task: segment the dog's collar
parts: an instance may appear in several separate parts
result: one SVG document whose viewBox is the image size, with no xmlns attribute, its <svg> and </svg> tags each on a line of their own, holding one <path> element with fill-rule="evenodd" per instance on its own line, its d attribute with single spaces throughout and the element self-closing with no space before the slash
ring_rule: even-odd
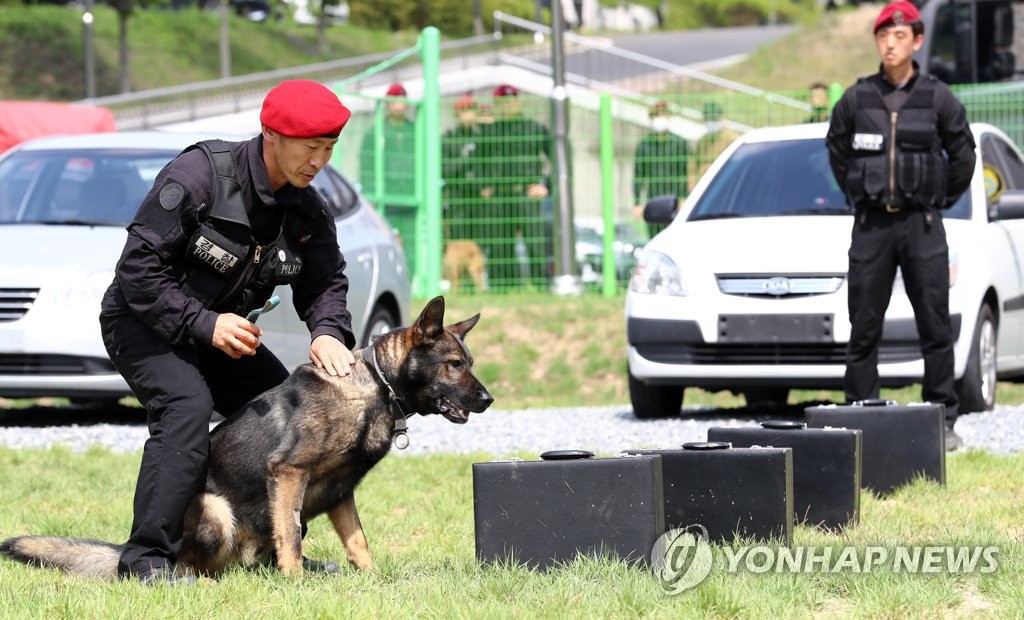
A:
<svg viewBox="0 0 1024 620">
<path fill-rule="evenodd" d="M 384 375 L 377 362 L 375 348 L 372 344 L 361 350 L 361 358 L 374 372 L 377 377 L 387 389 L 389 394 L 389 410 L 395 422 L 391 440 L 397 449 L 404 450 L 409 444 L 406 419 L 412 414 L 406 414 L 401 406 L 401 400 L 396 393 Z"/>
</svg>

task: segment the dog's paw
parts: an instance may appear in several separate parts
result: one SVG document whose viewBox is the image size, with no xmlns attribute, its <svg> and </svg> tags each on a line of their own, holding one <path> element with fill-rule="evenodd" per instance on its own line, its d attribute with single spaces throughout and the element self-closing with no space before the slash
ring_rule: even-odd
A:
<svg viewBox="0 0 1024 620">
<path fill-rule="evenodd" d="M 347 559 L 353 567 L 359 570 L 371 572 L 376 572 L 376 569 L 369 554 L 364 555 L 349 555 Z"/>
<path fill-rule="evenodd" d="M 279 571 L 284 574 L 291 577 L 297 577 L 302 575 L 304 571 L 301 562 L 283 562 L 279 561 L 277 564 Z"/>
</svg>

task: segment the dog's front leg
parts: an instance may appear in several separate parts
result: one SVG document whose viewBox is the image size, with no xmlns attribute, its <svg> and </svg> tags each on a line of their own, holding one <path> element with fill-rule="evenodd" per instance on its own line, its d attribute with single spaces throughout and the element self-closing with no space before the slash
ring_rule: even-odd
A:
<svg viewBox="0 0 1024 620">
<path fill-rule="evenodd" d="M 365 570 L 372 570 L 373 566 L 365 536 L 357 512 L 354 500 L 354 493 L 349 493 L 340 504 L 327 513 L 346 550 L 348 561 L 357 568 Z"/>
<path fill-rule="evenodd" d="M 279 570 L 287 574 L 302 573 L 302 540 L 300 516 L 303 498 L 308 480 L 308 472 L 298 468 L 282 465 L 273 468 L 269 483 L 269 493 L 273 540 Z"/>
</svg>

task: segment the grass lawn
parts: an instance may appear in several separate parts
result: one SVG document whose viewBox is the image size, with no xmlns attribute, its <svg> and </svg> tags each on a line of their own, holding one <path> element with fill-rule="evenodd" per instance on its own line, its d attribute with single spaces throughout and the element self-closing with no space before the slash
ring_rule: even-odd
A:
<svg viewBox="0 0 1024 620">
<path fill-rule="evenodd" d="M 1021 617 L 1024 613 L 1024 584 L 1019 577 L 1024 566 L 1024 505 L 1024 455 L 1003 457 L 977 452 L 951 454 L 948 463 L 948 488 L 920 480 L 883 499 L 863 493 L 861 523 L 837 535 L 796 527 L 793 548 L 832 549 L 835 558 L 849 545 L 862 555 L 870 547 L 894 550 L 899 546 L 995 547 L 996 571 L 985 573 L 895 573 L 890 562 L 859 574 L 850 569 L 801 573 L 754 572 L 742 560 L 731 573 L 725 548 L 714 547 L 712 572 L 704 582 L 680 595 L 668 596 L 651 573 L 610 559 L 584 559 L 546 574 L 513 567 L 479 566 L 475 560 L 471 464 L 489 456 L 390 456 L 370 473 L 356 496 L 377 569 L 372 573 L 358 573 L 345 565 L 339 576 L 309 575 L 290 579 L 268 569 L 234 569 L 216 581 L 204 580 L 193 588 L 149 588 L 133 583 L 96 582 L 3 560 L 0 564 L 0 618 L 352 618 L 405 616 L 499 618 L 901 617 Z M 122 540 L 129 528 L 132 490 L 139 455 L 116 455 L 100 449 L 78 454 L 61 448 L 43 451 L 0 449 L 5 510 L 0 511 L 0 537 L 33 533 Z M 341 559 L 344 553 L 326 518 L 312 521 L 304 549 L 309 557 Z"/>
</svg>

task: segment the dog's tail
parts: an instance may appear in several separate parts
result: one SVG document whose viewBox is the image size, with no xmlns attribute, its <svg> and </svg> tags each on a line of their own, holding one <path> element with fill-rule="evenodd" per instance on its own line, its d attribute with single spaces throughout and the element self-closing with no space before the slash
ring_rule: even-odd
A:
<svg viewBox="0 0 1024 620">
<path fill-rule="evenodd" d="M 85 577 L 112 580 L 117 579 L 117 568 L 122 546 L 97 540 L 46 536 L 23 536 L 6 540 L 0 544 L 0 554 L 29 565 L 42 567 L 57 568 L 73 574 Z"/>
</svg>

